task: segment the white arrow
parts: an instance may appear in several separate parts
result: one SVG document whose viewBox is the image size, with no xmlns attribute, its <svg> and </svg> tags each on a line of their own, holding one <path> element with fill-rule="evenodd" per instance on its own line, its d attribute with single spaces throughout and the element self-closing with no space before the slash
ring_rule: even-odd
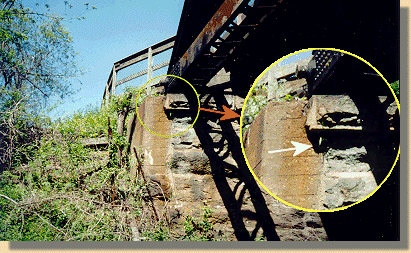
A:
<svg viewBox="0 0 411 253">
<path fill-rule="evenodd" d="M 291 142 L 294 146 L 294 148 L 282 149 L 280 150 L 268 151 L 268 153 L 277 153 L 287 151 L 295 150 L 293 156 L 295 156 L 299 154 L 312 147 L 311 145 L 304 144 L 292 141 Z"/>
</svg>

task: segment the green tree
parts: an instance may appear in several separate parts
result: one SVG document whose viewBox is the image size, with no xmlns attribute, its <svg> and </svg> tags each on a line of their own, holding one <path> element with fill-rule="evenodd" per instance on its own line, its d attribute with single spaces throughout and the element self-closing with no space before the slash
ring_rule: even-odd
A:
<svg viewBox="0 0 411 253">
<path fill-rule="evenodd" d="M 20 1 L 14 0 L 0 0 L 0 168 L 9 169 L 15 165 L 27 160 L 34 143 L 39 136 L 39 124 L 45 123 L 38 119 L 43 117 L 40 112 L 44 110 L 51 97 L 58 96 L 62 98 L 72 94 L 70 79 L 80 73 L 74 61 L 75 53 L 73 49 L 72 39 L 62 23 L 64 19 L 57 15 L 48 12 L 40 13 L 24 7 Z"/>
</svg>

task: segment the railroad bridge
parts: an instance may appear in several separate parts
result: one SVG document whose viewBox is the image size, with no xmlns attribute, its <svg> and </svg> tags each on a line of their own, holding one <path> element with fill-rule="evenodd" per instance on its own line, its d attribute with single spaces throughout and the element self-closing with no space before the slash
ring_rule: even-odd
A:
<svg viewBox="0 0 411 253">
<path fill-rule="evenodd" d="M 374 168 L 381 163 L 390 170 L 398 151 L 399 139 L 398 124 L 389 122 L 388 108 L 396 103 L 388 86 L 365 64 L 351 56 L 330 50 L 317 50 L 307 59 L 281 67 L 270 69 L 264 78 L 269 87 L 277 87 L 280 80 L 291 86 L 304 87 L 304 95 L 309 110 L 297 109 L 306 116 L 299 122 L 284 123 L 278 130 L 283 141 L 300 131 L 297 137 L 311 143 L 313 147 L 307 154 L 307 163 L 297 162 L 290 165 L 290 158 L 266 159 L 264 145 L 274 141 L 267 134 L 276 135 L 269 126 L 286 108 L 296 108 L 300 105 L 276 105 L 282 94 L 269 90 L 267 97 L 268 104 L 240 137 L 240 120 L 219 121 L 219 117 L 201 111 L 196 119 L 198 107 L 221 110 L 224 104 L 240 114 L 250 88 L 260 74 L 275 61 L 288 54 L 307 48 L 336 48 L 358 55 L 367 60 L 390 82 L 399 80 L 398 18 L 399 3 L 377 5 L 370 1 L 318 1 L 218 0 L 202 1 L 186 0 L 176 35 L 129 56 L 114 63 L 103 96 L 103 102 L 115 93 L 116 86 L 143 75 L 149 80 L 154 77 L 153 71 L 168 66 L 167 76 L 149 84 L 151 90 L 157 96 L 148 96 L 136 110 L 128 124 L 127 137 L 132 147 L 139 147 L 146 153 L 143 169 L 153 183 L 151 191 L 157 198 L 156 203 L 176 223 L 183 215 L 194 215 L 205 200 L 215 212 L 213 224 L 223 232 L 232 234 L 232 239 L 251 240 L 263 234 L 270 240 L 398 240 L 398 165 L 394 168 L 390 178 L 386 178 L 387 170 L 378 173 Z M 252 169 L 264 163 L 268 166 L 287 163 L 284 167 L 302 172 L 297 168 L 306 167 L 320 169 L 315 173 L 323 175 L 324 159 L 336 154 L 343 149 L 348 151 L 355 149 L 370 169 L 363 172 L 371 172 L 374 187 L 386 179 L 384 186 L 369 199 L 345 210 L 331 213 L 303 211 L 286 205 L 267 193 L 252 175 L 245 157 Z M 345 129 L 326 129 L 313 119 L 317 107 L 326 106 L 329 100 L 351 103 L 362 123 Z M 316 179 L 318 184 L 305 193 L 293 193 L 292 204 L 314 210 L 327 209 L 327 204 L 339 208 L 332 200 L 328 202 L 319 194 L 328 178 Z M 305 180 L 291 184 L 293 177 L 278 178 L 284 174 L 265 174 L 264 169 L 257 169 L 273 188 L 284 187 L 283 192 L 300 184 Z M 147 68 L 121 80 L 115 80 L 119 71 L 143 60 L 147 61 Z M 172 48 L 170 60 L 153 65 L 154 56 Z M 177 76 L 191 83 L 198 93 L 200 106 L 193 90 Z M 326 137 L 329 141 L 328 147 L 318 144 Z M 341 139 L 356 140 L 351 143 L 338 144 Z M 242 152 L 240 139 L 244 141 L 246 157 Z M 375 150 L 375 146 L 390 147 L 383 150 Z M 296 196 L 311 195 L 295 201 Z M 400 117 L 398 109 L 392 118 Z M 349 204 L 352 198 L 339 204 Z M 367 144 L 357 143 L 366 140 Z"/>
</svg>

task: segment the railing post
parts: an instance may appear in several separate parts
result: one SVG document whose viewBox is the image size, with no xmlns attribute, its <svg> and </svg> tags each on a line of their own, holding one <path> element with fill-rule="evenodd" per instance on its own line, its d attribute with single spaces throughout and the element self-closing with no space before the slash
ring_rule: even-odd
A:
<svg viewBox="0 0 411 253">
<path fill-rule="evenodd" d="M 114 97 L 115 93 L 116 83 L 116 69 L 114 65 L 112 71 L 112 76 L 111 83 L 112 87 L 111 91 L 112 91 L 111 93 Z"/>
<path fill-rule="evenodd" d="M 148 81 L 152 79 L 153 63 L 153 58 L 152 49 L 150 46 L 148 49 L 148 64 L 147 81 Z"/>
<path fill-rule="evenodd" d="M 159 54 L 174 47 L 175 36 L 167 39 L 142 50 L 119 61 L 115 62 L 112 69 L 108 80 L 105 87 L 105 91 L 103 95 L 103 100 L 102 105 L 108 105 L 107 101 L 111 100 L 111 96 L 115 95 L 115 90 L 117 85 L 120 85 L 131 80 L 144 75 L 147 74 L 147 80 L 151 80 L 153 77 L 153 72 L 164 67 L 168 66 L 170 61 L 166 61 L 155 65 L 153 63 L 153 55 Z M 123 78 L 117 82 L 117 71 L 142 61 L 146 59 L 148 60 L 147 69 L 145 69 L 125 78 Z M 149 86 L 147 92 L 150 93 L 151 91 L 151 86 Z"/>
<path fill-rule="evenodd" d="M 103 103 L 106 107 L 108 105 L 107 101 L 109 96 L 109 90 L 108 86 L 109 88 L 109 83 L 107 83 L 105 87 L 105 91 L 103 99 Z"/>
<path fill-rule="evenodd" d="M 153 65 L 153 58 L 152 49 L 150 46 L 148 49 L 148 59 L 147 76 L 147 81 L 150 81 L 152 79 Z M 145 88 L 147 89 L 149 95 L 151 92 L 151 88 L 149 84 L 149 86 Z"/>
<path fill-rule="evenodd" d="M 277 98 L 277 96 L 278 82 L 276 77 L 274 73 L 272 73 L 274 72 L 269 70 L 268 73 L 268 92 L 267 97 L 268 101 L 270 101 Z"/>
</svg>

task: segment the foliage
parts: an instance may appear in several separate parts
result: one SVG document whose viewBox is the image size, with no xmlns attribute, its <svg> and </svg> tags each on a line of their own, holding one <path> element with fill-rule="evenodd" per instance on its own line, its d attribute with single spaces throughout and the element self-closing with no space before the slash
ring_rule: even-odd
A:
<svg viewBox="0 0 411 253">
<path fill-rule="evenodd" d="M 128 96 L 127 97 L 128 93 L 124 93 L 119 95 L 111 97 L 110 106 L 110 110 L 114 112 L 119 112 L 123 110 L 123 108 L 126 108 L 132 106 L 131 101 L 131 100 Z"/>
<path fill-rule="evenodd" d="M 143 233 L 145 240 L 152 241 L 169 241 L 173 240 L 194 241 L 215 241 L 222 240 L 221 236 L 217 236 L 214 230 L 212 225 L 209 220 L 213 211 L 208 206 L 205 201 L 202 209 L 202 213 L 200 217 L 194 217 L 190 215 L 186 216 L 183 222 L 183 230 L 181 235 L 171 231 L 166 225 L 162 223 L 158 223 L 155 227 L 150 230 Z"/>
<path fill-rule="evenodd" d="M 48 14 L 37 14 L 19 4 L 14 1 L 4 1 L 0 13 L 1 31 L 0 35 L 1 39 L 0 55 L 1 87 L 5 92 L 10 91 L 21 90 L 30 97 L 30 101 L 43 100 L 53 95 L 58 95 L 62 97 L 70 94 L 68 78 L 77 75 L 77 70 L 74 59 L 75 54 L 72 45 L 72 39 L 67 31 L 62 24 L 63 18 L 56 15 Z M 7 92 L 1 99 L 6 99 L 9 95 Z"/>
<path fill-rule="evenodd" d="M 291 94 L 287 94 L 283 97 L 286 101 L 290 101 L 294 99 L 294 96 L 290 95 Z"/>
<path fill-rule="evenodd" d="M 81 139 L 86 136 L 98 136 L 93 131 L 92 124 L 95 124 L 98 134 L 107 135 L 107 116 L 119 109 L 114 100 L 100 109 L 94 108 L 83 110 L 64 120 L 53 123 L 47 122 L 48 128 L 43 130 L 42 135 L 36 144 L 29 161 L 4 171 L 0 175 L 0 240 L 68 240 L 119 240 L 123 241 L 136 239 L 145 240 L 216 240 L 210 221 L 211 210 L 205 204 L 201 218 L 187 217 L 184 223 L 183 235 L 177 235 L 171 230 L 164 219 L 163 210 L 159 210 L 160 221 L 155 220 L 150 205 L 146 204 L 146 186 L 141 179 L 130 173 L 128 162 L 120 166 L 115 152 L 119 146 L 126 150 L 128 144 L 123 136 L 119 136 L 112 124 L 113 133 L 109 149 L 97 150 L 82 146 Z M 74 131 L 82 127 L 83 131 Z"/>
<path fill-rule="evenodd" d="M 2 211 L 1 229 L 0 236 L 1 240 L 120 240 L 127 239 L 129 235 L 128 227 L 118 221 L 119 217 L 128 217 L 141 204 L 138 192 L 141 188 L 137 182 L 131 179 L 128 173 L 117 171 L 117 167 L 108 167 L 95 161 L 101 161 L 102 157 L 85 148 L 75 139 L 65 138 L 54 133 L 49 136 L 43 138 L 41 147 L 38 152 L 36 158 L 26 166 L 19 170 L 3 173 L 0 193 L 14 199 L 18 204 L 13 203 L 3 198 L 1 199 Z M 108 179 L 115 173 L 117 177 L 114 186 Z M 110 198 L 114 192 L 117 202 L 113 202 Z M 10 230 L 15 232 L 10 234 Z"/>
<path fill-rule="evenodd" d="M 253 240 L 255 241 L 267 241 L 267 238 L 263 235 L 265 234 L 262 234 L 260 235 Z"/>
<path fill-rule="evenodd" d="M 78 69 L 75 64 L 75 55 L 72 45 L 72 38 L 62 24 L 63 18 L 56 15 L 35 12 L 23 6 L 18 0 L 1 0 L 0 5 L 0 141 L 0 168 L 11 168 L 27 161 L 32 150 L 25 150 L 29 147 L 35 147 L 30 143 L 37 142 L 41 133 L 40 129 L 44 121 L 44 115 L 47 103 L 51 97 L 58 96 L 62 98 L 72 94 L 70 79 L 78 74 Z"/>
<path fill-rule="evenodd" d="M 0 240 L 131 240 L 132 236 L 131 227 L 132 220 L 140 216 L 144 209 L 142 205 L 145 186 L 138 180 L 132 177 L 128 171 L 118 166 L 117 162 L 107 155 L 107 151 L 92 150 L 81 145 L 81 137 L 63 122 L 57 122 L 44 132 L 31 159 L 28 163 L 3 172 L 0 176 Z M 119 145 L 124 145 L 124 141 L 114 133 L 111 147 L 114 148 Z M 99 114 L 99 111 L 86 112 L 89 117 L 99 119 L 92 113 Z M 77 122 L 81 125 L 87 125 L 77 117 Z M 104 122 L 95 122 L 102 125 L 107 121 L 101 118 Z M 88 121 L 88 117 L 83 120 Z"/>
<path fill-rule="evenodd" d="M 244 135 L 249 126 L 254 120 L 258 114 L 264 107 L 268 102 L 268 98 L 267 89 L 268 83 L 266 82 L 260 82 L 255 85 L 251 91 L 251 93 L 248 98 L 245 107 L 243 121 L 243 127 L 242 131 Z"/>
<path fill-rule="evenodd" d="M 399 99 L 399 89 L 400 91 L 399 84 L 399 80 L 398 80 L 394 82 L 390 84 L 390 85 L 398 99 Z"/>
<path fill-rule="evenodd" d="M 40 125 L 49 123 L 49 120 L 36 113 L 33 112 L 26 107 L 24 101 L 26 98 L 19 92 L 13 92 L 11 95 L 11 99 L 4 101 L 0 101 L 0 168 L 10 168 L 13 166 L 19 165 L 28 161 L 38 143 L 41 131 Z"/>
<path fill-rule="evenodd" d="M 112 129 L 115 129 L 115 121 L 116 115 L 112 109 L 112 107 L 103 107 L 101 108 L 89 106 L 74 113 L 68 118 L 62 119 L 57 120 L 57 125 L 59 130 L 64 134 L 74 134 L 80 137 L 87 137 L 92 138 L 105 136 L 107 133 L 108 122 L 108 118 L 110 118 L 110 125 Z"/>
<path fill-rule="evenodd" d="M 158 226 L 144 232 L 143 235 L 145 240 L 150 241 L 169 241 L 173 239 L 173 237 L 168 228 L 163 224 L 159 224 Z"/>
<path fill-rule="evenodd" d="M 203 208 L 202 218 L 195 218 L 191 216 L 186 216 L 184 223 L 185 235 L 183 236 L 183 240 L 198 241 L 215 241 L 216 239 L 213 233 L 212 226 L 209 221 L 209 219 L 211 216 L 212 212 L 210 208 L 204 202 L 205 206 Z"/>
</svg>

